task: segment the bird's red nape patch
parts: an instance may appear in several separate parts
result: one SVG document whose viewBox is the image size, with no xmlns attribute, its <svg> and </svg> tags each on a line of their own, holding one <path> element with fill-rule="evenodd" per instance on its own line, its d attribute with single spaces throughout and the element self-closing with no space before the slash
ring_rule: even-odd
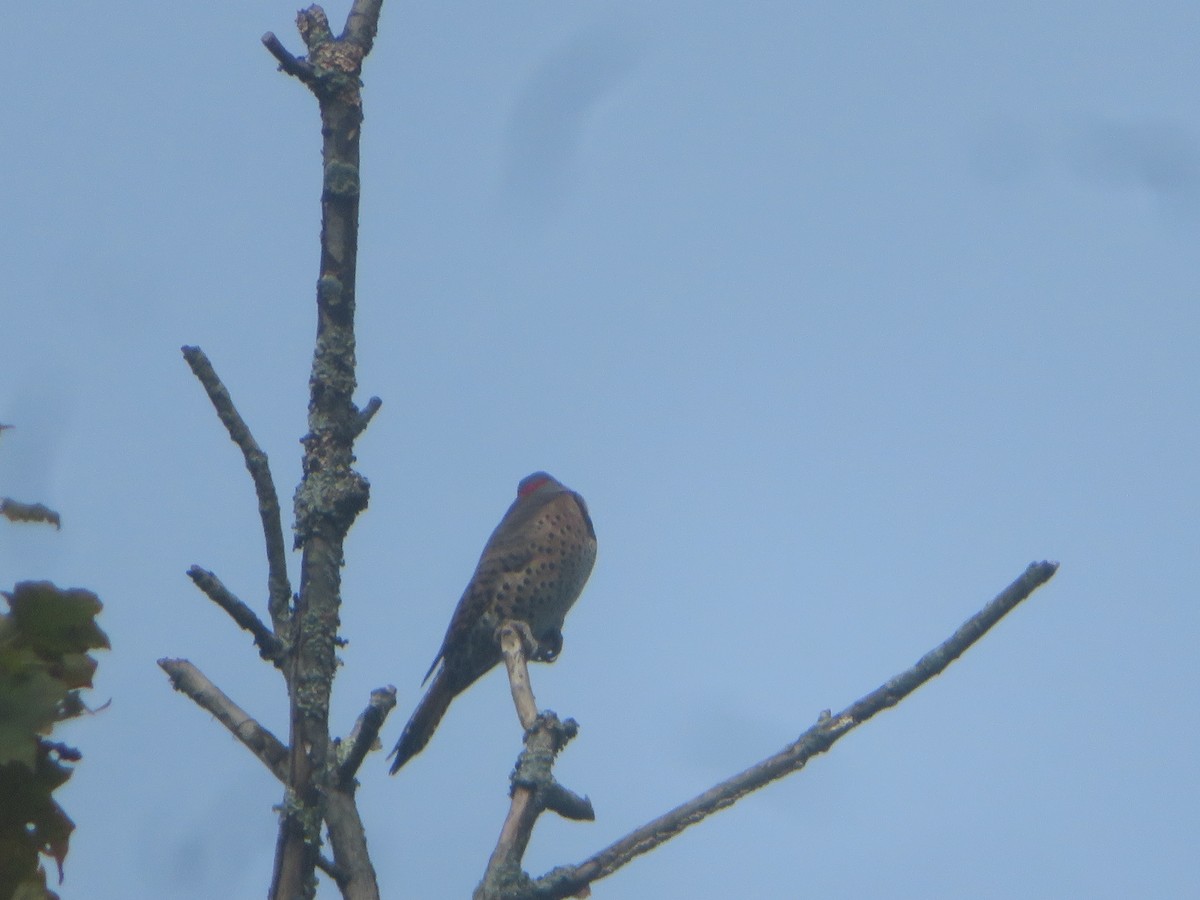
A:
<svg viewBox="0 0 1200 900">
<path fill-rule="evenodd" d="M 527 477 L 521 481 L 518 487 L 518 497 L 525 497 L 532 493 L 542 486 L 550 481 L 550 476 L 544 473 L 536 473 Z"/>
</svg>

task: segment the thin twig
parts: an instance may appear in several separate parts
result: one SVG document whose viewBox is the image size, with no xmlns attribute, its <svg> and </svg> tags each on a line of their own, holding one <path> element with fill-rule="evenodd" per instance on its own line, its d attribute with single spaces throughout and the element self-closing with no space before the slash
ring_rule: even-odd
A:
<svg viewBox="0 0 1200 900">
<path fill-rule="evenodd" d="M 372 396 L 364 407 L 359 412 L 354 424 L 354 436 L 356 437 L 362 433 L 367 427 L 374 416 L 378 411 L 382 404 L 382 400 L 378 397 Z"/>
<path fill-rule="evenodd" d="M 836 741 L 881 711 L 890 708 L 943 671 L 1002 618 L 1054 575 L 1058 563 L 1032 563 L 1024 573 L 944 642 L 921 658 L 916 664 L 834 716 L 824 715 L 790 746 L 636 830 L 580 864 L 553 870 L 525 891 L 509 896 L 545 899 L 569 897 L 698 822 L 778 778 L 801 769 L 812 757 L 828 750 Z"/>
<path fill-rule="evenodd" d="M 244 420 L 236 409 L 229 393 L 217 375 L 209 359 L 199 347 L 184 346 L 181 353 L 202 385 L 232 440 L 241 450 L 256 491 L 266 547 L 268 566 L 268 607 L 276 635 L 284 635 L 292 593 L 287 573 L 286 556 L 278 497 L 270 471 L 268 458 L 256 442 Z"/>
<path fill-rule="evenodd" d="M 582 796 L 564 787 L 559 782 L 555 781 L 544 788 L 540 799 L 546 809 L 553 812 L 566 819 L 574 821 L 595 821 L 595 812 L 592 804 L 588 796 Z"/>
<path fill-rule="evenodd" d="M 282 782 L 287 783 L 288 748 L 268 730 L 242 709 L 187 660 L 164 658 L 158 660 L 158 664 L 170 677 L 173 687 L 189 697 L 200 706 L 212 714 Z"/>
<path fill-rule="evenodd" d="M 214 573 L 194 565 L 188 569 L 187 574 L 202 592 L 228 613 L 241 628 L 251 633 L 262 658 L 270 661 L 281 668 L 284 654 L 284 645 L 250 607 L 228 590 Z"/>
<path fill-rule="evenodd" d="M 261 39 L 263 44 L 279 63 L 280 70 L 294 77 L 307 84 L 316 81 L 315 69 L 308 61 L 298 58 L 289 52 L 273 32 L 266 32 Z"/>
<path fill-rule="evenodd" d="M 359 716 L 349 736 L 338 750 L 342 760 L 338 766 L 336 782 L 343 785 L 348 784 L 353 780 L 366 755 L 376 744 L 380 730 L 387 716 L 396 705 L 396 690 L 392 685 L 384 688 L 378 688 L 372 691 L 368 705 Z"/>
</svg>

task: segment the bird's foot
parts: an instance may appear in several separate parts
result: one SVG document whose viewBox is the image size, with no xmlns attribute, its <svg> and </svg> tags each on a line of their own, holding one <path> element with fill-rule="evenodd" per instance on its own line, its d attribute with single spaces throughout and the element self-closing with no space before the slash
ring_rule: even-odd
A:
<svg viewBox="0 0 1200 900">
<path fill-rule="evenodd" d="M 540 635 L 537 642 L 537 646 L 531 659 L 540 662 L 552 663 L 556 660 L 563 646 L 562 632 L 556 628 Z"/>
<path fill-rule="evenodd" d="M 523 621 L 511 619 L 500 622 L 495 633 L 495 639 L 498 645 L 501 640 L 502 632 L 509 627 L 521 640 L 523 654 L 527 660 L 537 659 L 540 651 L 540 644 L 534 637 L 528 624 Z"/>
</svg>

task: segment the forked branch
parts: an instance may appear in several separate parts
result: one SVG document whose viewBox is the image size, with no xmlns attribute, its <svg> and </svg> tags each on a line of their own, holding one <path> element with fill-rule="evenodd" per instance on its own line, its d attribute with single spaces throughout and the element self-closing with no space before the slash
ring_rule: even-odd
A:
<svg viewBox="0 0 1200 900">
<path fill-rule="evenodd" d="M 360 740 L 352 744 L 348 767 L 341 765 L 329 729 L 329 705 L 335 671 L 345 535 L 370 498 L 368 481 L 354 469 L 353 442 L 380 403 L 372 400 L 362 412 L 355 404 L 355 308 L 362 110 L 361 67 L 376 31 L 382 0 L 355 0 L 342 36 L 334 37 L 324 10 L 314 5 L 300 11 L 295 24 L 308 52 L 298 60 L 269 34 L 264 43 L 286 72 L 301 80 L 318 101 L 322 140 L 321 243 L 316 295 L 317 333 L 309 382 L 308 431 L 304 438 L 303 478 L 294 496 L 296 545 L 302 549 L 300 590 L 294 601 L 294 627 L 289 632 L 289 778 L 280 821 L 270 899 L 283 900 L 311 896 L 323 821 L 327 825 L 339 887 L 344 897 L 371 900 L 380 896 L 354 799 L 354 781 L 348 777 L 370 745 Z"/>
<path fill-rule="evenodd" d="M 355 774 L 395 701 L 394 691 L 376 691 L 345 746 L 332 740 L 329 728 L 329 703 L 337 659 L 341 574 L 345 535 L 368 501 L 369 483 L 354 469 L 353 443 L 381 405 L 374 397 L 360 410 L 352 400 L 356 388 L 354 317 L 358 221 L 361 64 L 374 41 L 382 0 L 355 0 L 342 36 L 333 36 L 325 12 L 316 4 L 298 12 L 296 25 L 308 51 L 303 58 L 292 55 L 272 33 L 262 39 L 283 70 L 303 82 L 319 100 L 323 144 L 321 249 L 317 291 L 317 336 L 309 386 L 308 431 L 304 438 L 303 478 L 294 498 L 296 547 L 302 550 L 299 594 L 293 595 L 286 568 L 286 553 L 279 502 L 267 460 L 206 355 L 197 347 L 183 347 L 183 354 L 243 457 L 256 491 L 266 545 L 270 628 L 211 573 L 194 566 L 189 573 L 198 586 L 254 638 L 261 654 L 284 672 L 289 694 L 289 740 L 286 746 L 242 711 L 184 660 L 160 661 L 176 686 L 219 717 L 285 784 L 270 895 L 275 900 L 313 896 L 317 866 L 333 877 L 345 898 L 372 900 L 380 896 L 355 801 Z M 319 856 L 323 823 L 335 855 L 332 863 Z"/>
<path fill-rule="evenodd" d="M 286 555 L 278 497 L 270 470 L 268 458 L 253 436 L 207 356 L 198 346 L 184 346 L 181 353 L 204 388 L 229 436 L 241 451 L 255 488 L 265 541 L 268 566 L 268 607 L 277 637 L 284 634 L 292 592 L 286 568 Z"/>
<path fill-rule="evenodd" d="M 915 664 L 836 715 L 823 714 L 815 724 L 784 749 L 643 826 L 578 865 L 557 868 L 541 878 L 505 896 L 510 899 L 551 900 L 575 896 L 597 881 L 714 813 L 775 780 L 803 768 L 810 758 L 828 750 L 836 741 L 878 713 L 895 705 L 944 670 L 1007 614 L 1055 574 L 1057 562 L 1032 563 L 1023 574 L 943 642 Z"/>
<path fill-rule="evenodd" d="M 497 630 L 497 637 L 505 663 L 517 716 L 525 731 L 525 748 L 511 777 L 510 808 L 483 879 L 474 892 L 475 900 L 497 900 L 530 888 L 534 882 L 522 871 L 521 862 L 537 819 L 546 809 L 573 820 L 594 820 L 594 812 L 590 800 L 566 789 L 554 779 L 552 770 L 555 757 L 578 732 L 578 725 L 572 718 L 561 722 L 551 710 L 538 714 L 529 678 L 527 662 L 529 650 L 537 645 L 528 627 L 524 622 L 504 621 Z"/>
</svg>

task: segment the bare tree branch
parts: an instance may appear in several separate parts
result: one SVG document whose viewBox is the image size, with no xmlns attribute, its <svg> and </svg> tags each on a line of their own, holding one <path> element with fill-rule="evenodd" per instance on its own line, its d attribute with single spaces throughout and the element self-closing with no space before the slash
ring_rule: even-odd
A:
<svg viewBox="0 0 1200 900">
<path fill-rule="evenodd" d="M 526 731 L 534 727 L 538 716 L 538 712 L 529 677 L 527 662 L 528 649 L 537 645 L 528 626 L 525 622 L 507 620 L 497 630 L 497 638 L 506 667 L 512 695 L 518 718 L 522 727 Z"/>
<path fill-rule="evenodd" d="M 371 51 L 377 30 L 382 0 L 355 0 L 347 20 L 347 25 L 341 38 L 360 47 L 364 57 Z"/>
<path fill-rule="evenodd" d="M 174 688 L 185 694 L 215 717 L 242 743 L 281 781 L 286 783 L 288 750 L 273 734 L 242 709 L 187 660 L 163 658 L 158 660 L 158 664 L 168 675 Z"/>
<path fill-rule="evenodd" d="M 183 347 L 184 356 L 205 389 L 228 433 L 241 450 L 257 491 L 268 557 L 270 629 L 211 573 L 194 566 L 188 573 L 195 583 L 255 639 L 261 654 L 283 670 L 288 684 L 290 741 L 286 748 L 183 660 L 160 660 L 176 686 L 213 713 L 268 764 L 285 785 L 270 892 L 272 900 L 294 900 L 315 896 L 317 867 L 333 877 L 345 898 L 378 900 L 379 894 L 355 800 L 355 775 L 396 699 L 394 688 L 376 690 L 344 748 L 330 741 L 329 702 L 336 665 L 343 546 L 347 531 L 368 502 L 368 482 L 353 469 L 353 443 L 382 405 L 374 396 L 361 411 L 352 402 L 356 386 L 354 317 L 359 193 L 359 142 L 362 123 L 360 67 L 374 40 L 382 0 L 355 0 L 341 39 L 332 37 L 325 11 L 314 5 L 297 13 L 297 27 L 309 53 L 298 59 L 270 32 L 261 39 L 282 70 L 307 85 L 319 101 L 323 141 L 321 257 L 317 290 L 317 336 L 310 380 L 308 432 L 304 439 L 303 478 L 294 498 L 296 546 L 303 550 L 299 593 L 294 598 L 288 578 L 279 504 L 267 461 L 206 356 L 198 347 Z M 324 822 L 334 851 L 332 861 L 319 854 Z"/>
<path fill-rule="evenodd" d="M 304 83 L 309 84 L 315 81 L 315 72 L 311 64 L 305 60 L 299 59 L 288 51 L 273 32 L 267 32 L 262 36 L 261 41 L 267 49 L 279 62 L 281 71 L 298 79 Z"/>
<path fill-rule="evenodd" d="M 282 783 L 287 784 L 288 749 L 268 730 L 246 713 L 187 660 L 163 658 L 157 663 L 169 676 L 175 688 L 190 697 L 200 706 L 212 714 L 268 768 Z M 350 777 L 344 787 L 331 792 L 326 811 L 336 862 L 318 854 L 315 865 L 332 878 L 348 900 L 379 900 L 374 871 L 367 853 L 364 830 L 354 802 L 354 782 Z M 382 717 L 395 703 L 394 689 L 378 689 L 372 693 L 371 704 L 361 717 L 354 731 L 363 735 L 362 745 L 368 746 L 374 738 L 367 738 L 371 725 L 363 723 L 372 711 L 382 709 Z"/>
<path fill-rule="evenodd" d="M 595 814 L 593 806 L 588 797 L 579 795 L 564 787 L 559 782 L 555 781 L 544 788 L 541 801 L 546 809 L 557 814 L 563 818 L 575 821 L 595 821 Z M 567 720 L 563 725 L 570 725 L 574 720 Z"/>
<path fill-rule="evenodd" d="M 229 591 L 214 573 L 195 565 L 190 567 L 187 573 L 200 590 L 230 615 L 241 628 L 251 633 L 263 659 L 273 662 L 277 667 L 281 667 L 284 654 L 284 645 L 257 615 L 251 608 Z"/>
<path fill-rule="evenodd" d="M 236 409 L 229 393 L 217 375 L 210 361 L 199 347 L 186 346 L 181 349 L 185 359 L 204 388 L 220 419 L 233 441 L 241 450 L 256 491 L 266 547 L 268 566 L 268 605 L 276 635 L 286 635 L 286 625 L 292 592 L 287 573 L 285 544 L 283 538 L 280 507 L 267 456 L 254 439 L 248 427 Z"/>
<path fill-rule="evenodd" d="M 339 875 L 338 884 L 345 900 L 381 900 L 376 875 L 368 850 L 364 827 L 355 802 L 355 786 L 352 781 L 347 787 L 331 790 L 325 799 L 324 816 L 334 854 L 334 864 Z"/>
<path fill-rule="evenodd" d="M 527 890 L 534 884 L 520 866 L 537 819 L 544 810 L 549 809 L 571 819 L 592 821 L 594 814 L 590 801 L 564 788 L 554 779 L 552 770 L 555 757 L 577 733 L 578 725 L 571 719 L 561 722 L 553 712 L 538 713 L 529 680 L 526 654 L 536 645 L 528 626 L 524 622 L 504 621 L 497 629 L 496 634 L 508 672 L 511 691 L 518 716 L 525 731 L 525 746 L 511 779 L 510 808 L 481 883 L 474 892 L 475 900 L 499 900 L 515 890 Z"/>
<path fill-rule="evenodd" d="M 375 747 L 382 726 L 387 716 L 396 705 L 396 689 L 392 686 L 373 690 L 368 705 L 359 716 L 349 737 L 338 748 L 338 754 L 342 761 L 338 766 L 336 782 L 340 785 L 345 785 L 353 780 L 367 753 Z"/>
<path fill-rule="evenodd" d="M 356 437 L 364 431 L 380 408 L 382 404 L 382 400 L 378 397 L 373 396 L 362 409 L 356 419 L 354 425 L 354 436 Z"/>
<path fill-rule="evenodd" d="M 507 896 L 545 900 L 570 897 L 698 822 L 778 778 L 801 769 L 812 757 L 829 749 L 836 741 L 881 711 L 890 708 L 943 671 L 1002 618 L 1054 575 L 1058 563 L 1032 563 L 1024 573 L 944 642 L 921 658 L 916 664 L 832 717 L 825 714 L 790 746 L 645 825 L 576 866 L 557 868 L 524 890 Z"/>
<path fill-rule="evenodd" d="M 299 595 L 295 602 L 293 642 L 289 660 L 290 746 L 288 790 L 280 823 L 270 898 L 280 900 L 312 896 L 322 820 L 327 825 L 336 867 L 346 878 L 339 884 L 345 897 L 375 897 L 378 893 L 353 795 L 353 783 L 334 786 L 338 768 L 329 733 L 329 704 L 335 669 L 344 539 L 350 527 L 369 500 L 369 484 L 354 468 L 353 441 L 365 422 L 352 399 L 356 388 L 354 327 L 359 199 L 360 140 L 362 119 L 361 66 L 377 28 L 381 0 L 356 0 L 341 39 L 333 38 L 325 11 L 314 5 L 297 13 L 297 29 L 308 50 L 306 62 L 297 61 L 269 34 L 263 41 L 284 69 L 308 86 L 318 101 L 321 120 L 323 166 L 321 244 L 317 297 L 317 336 L 309 384 L 308 432 L 304 439 L 303 478 L 294 498 L 296 544 L 303 549 Z"/>
</svg>

